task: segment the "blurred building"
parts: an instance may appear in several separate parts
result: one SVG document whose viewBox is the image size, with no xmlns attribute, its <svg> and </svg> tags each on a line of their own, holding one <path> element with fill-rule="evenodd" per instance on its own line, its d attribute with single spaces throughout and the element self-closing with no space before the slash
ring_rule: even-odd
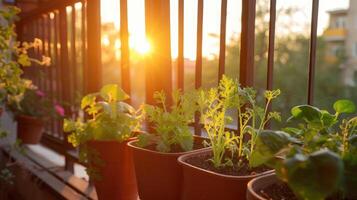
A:
<svg viewBox="0 0 357 200">
<path fill-rule="evenodd" d="M 342 80 L 344 85 L 353 87 L 357 85 L 356 81 L 357 63 L 357 1 L 350 1 L 350 5 L 349 8 L 329 11 L 329 24 L 328 28 L 324 31 L 323 35 L 326 42 L 327 48 L 326 60 L 331 63 L 339 63 L 343 61 L 340 65 L 342 72 Z"/>
</svg>

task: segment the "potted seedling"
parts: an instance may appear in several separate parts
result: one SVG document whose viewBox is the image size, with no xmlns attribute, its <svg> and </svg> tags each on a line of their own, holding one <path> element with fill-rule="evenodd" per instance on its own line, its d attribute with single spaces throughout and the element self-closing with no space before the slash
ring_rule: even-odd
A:
<svg viewBox="0 0 357 200">
<path fill-rule="evenodd" d="M 250 88 L 241 88 L 236 81 L 224 76 L 220 82 L 218 87 L 210 89 L 208 92 L 201 91 L 199 104 L 202 109 L 202 120 L 209 139 L 207 144 L 211 148 L 204 151 L 189 154 L 180 157 L 179 162 L 183 165 L 184 176 L 182 194 L 183 192 L 183 199 L 203 199 L 207 200 L 214 199 L 223 199 L 227 200 L 244 198 L 246 191 L 246 186 L 247 182 L 255 177 L 272 172 L 268 167 L 251 168 L 251 155 L 255 148 L 256 134 L 263 130 L 267 122 L 273 118 L 280 119 L 279 113 L 273 112 L 268 112 L 269 103 L 280 94 L 279 90 L 265 92 L 266 104 L 264 109 L 257 105 L 255 100 L 256 92 Z M 230 109 L 236 109 L 238 113 L 238 133 L 234 133 L 226 129 L 226 125 L 233 120 L 227 113 Z"/>
<path fill-rule="evenodd" d="M 139 194 L 140 198 L 145 200 L 164 199 L 176 200 L 180 199 L 182 173 L 180 165 L 177 162 L 177 158 L 182 155 L 199 150 L 204 147 L 202 143 L 203 139 L 198 137 L 194 137 L 189 126 L 193 119 L 197 106 L 196 100 L 197 96 L 194 92 L 181 94 L 183 93 L 179 91 L 175 91 L 172 95 L 173 102 L 172 106 L 167 106 L 166 95 L 162 92 L 157 92 L 153 95 L 158 104 L 156 105 L 145 105 L 144 108 L 146 118 L 149 124 L 153 127 L 148 133 L 144 133 L 139 136 L 137 141 L 128 142 L 133 151 Z"/>
<path fill-rule="evenodd" d="M 53 104 L 47 96 L 40 90 L 34 87 L 35 88 L 26 89 L 22 98 L 19 103 L 13 103 L 8 105 L 9 109 L 14 113 L 15 119 L 17 122 L 17 137 L 21 142 L 23 144 L 35 144 L 39 143 L 44 131 L 44 127 L 47 120 L 51 117 L 64 117 L 64 111 L 62 107 L 58 104 Z"/>
<path fill-rule="evenodd" d="M 357 199 L 357 117 L 338 119 L 343 114 L 349 114 L 355 112 L 355 106 L 351 101 L 345 100 L 340 100 L 335 102 L 334 106 L 335 114 L 332 114 L 327 111 L 308 105 L 302 105 L 294 107 L 291 112 L 293 116 L 289 119 L 303 121 L 297 127 L 284 129 L 285 132 L 279 131 L 268 131 L 262 132 L 258 135 L 256 152 L 252 157 L 257 157 L 255 165 L 265 164 L 275 168 L 276 174 L 272 174 L 252 180 L 248 185 L 247 198 L 251 200 L 278 199 L 329 200 L 348 200 Z"/>
<path fill-rule="evenodd" d="M 68 141 L 75 147 L 79 147 L 79 158 L 87 167 L 87 173 L 94 182 L 99 199 L 134 200 L 138 198 L 132 155 L 127 146 L 127 142 L 133 140 L 140 125 L 140 116 L 134 108 L 125 102 L 129 97 L 121 88 L 114 84 L 104 86 L 98 93 L 92 93 L 85 96 L 81 102 L 81 109 L 86 113 L 87 117 L 81 117 L 75 121 L 67 118 L 64 122 L 64 131 L 72 133 L 68 137 Z"/>
</svg>

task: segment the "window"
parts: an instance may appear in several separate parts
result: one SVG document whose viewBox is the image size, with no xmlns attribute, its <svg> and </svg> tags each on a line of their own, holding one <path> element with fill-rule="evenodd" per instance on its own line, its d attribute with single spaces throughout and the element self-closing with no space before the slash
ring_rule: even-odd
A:
<svg viewBox="0 0 357 200">
<path fill-rule="evenodd" d="M 337 17 L 334 23 L 333 29 L 334 28 L 345 28 L 346 26 L 346 18 L 344 17 Z"/>
<path fill-rule="evenodd" d="M 352 47 L 352 55 L 353 57 L 357 57 L 357 42 L 354 42 L 353 46 Z"/>
</svg>

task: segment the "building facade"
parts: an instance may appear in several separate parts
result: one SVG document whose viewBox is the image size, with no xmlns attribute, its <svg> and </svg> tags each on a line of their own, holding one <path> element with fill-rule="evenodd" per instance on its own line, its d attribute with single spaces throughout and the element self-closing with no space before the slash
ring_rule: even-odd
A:
<svg viewBox="0 0 357 200">
<path fill-rule="evenodd" d="M 328 28 L 324 31 L 323 35 L 326 42 L 327 49 L 326 56 L 326 60 L 331 63 L 334 63 L 342 60 L 343 61 L 340 67 L 342 71 L 341 75 L 342 81 L 345 86 L 355 87 L 357 85 L 356 81 L 357 63 L 357 1 L 350 1 L 350 5 L 348 9 L 341 9 L 337 10 L 329 11 L 329 24 Z"/>
</svg>

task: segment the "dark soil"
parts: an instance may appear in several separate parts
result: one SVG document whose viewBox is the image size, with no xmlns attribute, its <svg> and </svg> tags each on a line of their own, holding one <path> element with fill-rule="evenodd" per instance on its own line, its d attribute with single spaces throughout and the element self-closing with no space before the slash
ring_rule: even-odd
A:
<svg viewBox="0 0 357 200">
<path fill-rule="evenodd" d="M 286 183 L 276 183 L 271 185 L 270 185 L 266 188 L 264 190 L 258 191 L 258 194 L 263 197 L 269 200 L 298 200 L 298 199 L 290 189 L 287 185 Z"/>
<path fill-rule="evenodd" d="M 167 153 L 179 153 L 186 152 L 180 147 L 182 146 L 175 144 L 177 145 L 172 145 L 171 147 L 171 151 Z M 195 143 L 194 142 L 193 149 L 194 150 L 200 149 L 204 148 L 204 145 L 201 143 L 197 143 L 199 142 Z M 157 151 L 156 146 L 156 144 L 152 144 L 143 148 L 154 151 Z"/>
<path fill-rule="evenodd" d="M 269 200 L 298 200 L 298 199 L 290 189 L 286 183 L 280 182 L 282 183 L 275 183 L 269 186 L 263 190 L 259 191 L 258 192 L 259 195 Z M 353 200 L 351 199 L 345 199 L 336 195 L 333 196 L 326 199 L 327 200 Z"/>
<path fill-rule="evenodd" d="M 233 166 L 226 166 L 219 168 L 214 167 L 213 163 L 208 159 L 212 158 L 211 154 L 203 154 L 198 156 L 187 159 L 186 162 L 190 164 L 201 168 L 207 170 L 226 175 L 238 176 L 253 175 L 265 172 L 266 171 L 270 170 L 270 168 L 264 166 L 256 168 L 250 168 L 247 160 L 243 158 L 241 162 L 238 166 L 238 158 L 236 157 L 232 160 L 233 164 Z"/>
</svg>

